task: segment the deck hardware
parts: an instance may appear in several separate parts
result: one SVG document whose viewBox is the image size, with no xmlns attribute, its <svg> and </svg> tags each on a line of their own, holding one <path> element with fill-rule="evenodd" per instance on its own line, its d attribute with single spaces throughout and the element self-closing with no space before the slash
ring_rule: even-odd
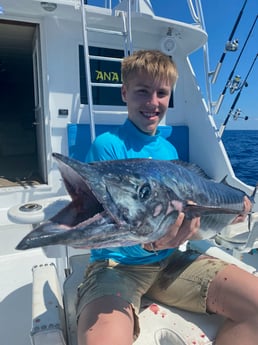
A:
<svg viewBox="0 0 258 345">
<path fill-rule="evenodd" d="M 26 212 L 30 212 L 37 211 L 43 208 L 42 207 L 40 204 L 34 203 L 26 203 L 28 204 L 23 204 L 19 209 L 19 211 Z"/>
<path fill-rule="evenodd" d="M 48 2 L 40 2 L 41 6 L 45 11 L 52 12 L 55 10 L 56 10 L 57 6 L 57 4 L 56 3 Z"/>
</svg>

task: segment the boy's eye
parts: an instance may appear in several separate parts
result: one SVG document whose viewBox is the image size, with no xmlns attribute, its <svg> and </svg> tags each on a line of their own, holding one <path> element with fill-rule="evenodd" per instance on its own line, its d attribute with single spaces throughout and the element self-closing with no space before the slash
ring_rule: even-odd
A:
<svg viewBox="0 0 258 345">
<path fill-rule="evenodd" d="M 159 97 L 165 97 L 169 95 L 169 92 L 165 91 L 166 90 L 162 90 L 157 93 Z"/>
<path fill-rule="evenodd" d="M 147 94 L 147 90 L 145 89 L 140 89 L 139 88 L 138 93 L 144 94 Z"/>
</svg>

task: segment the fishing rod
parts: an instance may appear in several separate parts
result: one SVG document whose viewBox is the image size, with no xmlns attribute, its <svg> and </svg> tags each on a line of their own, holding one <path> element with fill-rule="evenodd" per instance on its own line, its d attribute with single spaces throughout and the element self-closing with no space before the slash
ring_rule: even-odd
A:
<svg viewBox="0 0 258 345">
<path fill-rule="evenodd" d="M 220 138 L 222 137 L 223 133 L 233 111 L 240 96 L 244 86 L 247 85 L 247 78 L 248 78 L 255 63 L 258 56 L 258 54 L 257 53 L 249 69 L 244 81 L 241 86 L 232 104 L 228 114 L 220 128 L 218 133 Z"/>
<path fill-rule="evenodd" d="M 224 88 L 216 104 L 216 106 L 214 112 L 216 114 L 217 114 L 220 108 L 224 98 L 227 89 L 231 82 L 233 75 L 241 57 L 243 52 L 250 37 L 255 25 L 258 18 L 258 15 L 257 15 L 250 29 L 246 39 L 238 57 L 232 70 L 228 78 Z"/>
<path fill-rule="evenodd" d="M 230 51 L 236 51 L 238 47 L 238 40 L 234 40 L 232 41 L 234 35 L 242 16 L 244 11 L 245 5 L 246 7 L 247 0 L 245 0 L 245 1 L 240 11 L 233 28 L 231 33 L 226 44 L 225 49 L 219 61 L 213 74 L 212 80 L 212 84 L 214 84 L 216 81 L 223 62 L 227 52 Z"/>
</svg>

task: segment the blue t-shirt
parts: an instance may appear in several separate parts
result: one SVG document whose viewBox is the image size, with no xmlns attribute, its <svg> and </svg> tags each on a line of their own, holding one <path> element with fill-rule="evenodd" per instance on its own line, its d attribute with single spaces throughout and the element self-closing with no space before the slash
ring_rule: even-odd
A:
<svg viewBox="0 0 258 345">
<path fill-rule="evenodd" d="M 124 124 L 114 131 L 106 132 L 97 137 L 91 146 L 86 159 L 89 162 L 103 160 L 111 160 L 133 158 L 146 158 L 170 160 L 178 159 L 178 155 L 174 146 L 163 137 L 158 130 L 155 136 L 152 136 L 140 131 L 128 118 Z M 112 259 L 123 264 L 130 264 L 134 265 L 141 264 L 150 264 L 162 260 L 171 254 L 174 249 L 167 249 L 154 252 L 149 252 L 145 250 L 139 245 L 134 245 L 134 246 L 110 248 L 96 249 L 91 250 L 90 262 L 107 259 Z"/>
</svg>

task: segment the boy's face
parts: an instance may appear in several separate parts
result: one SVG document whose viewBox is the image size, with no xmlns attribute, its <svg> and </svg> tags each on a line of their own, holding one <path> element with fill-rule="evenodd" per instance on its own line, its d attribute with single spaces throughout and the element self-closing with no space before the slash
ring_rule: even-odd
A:
<svg viewBox="0 0 258 345">
<path fill-rule="evenodd" d="M 170 98 L 172 86 L 165 80 L 155 80 L 147 74 L 142 74 L 138 75 L 132 76 L 127 86 L 123 85 L 122 88 L 122 100 L 127 103 L 128 113 L 128 118 L 142 131 L 150 135 L 154 135 L 158 125 L 164 116 L 167 110 Z"/>
</svg>

